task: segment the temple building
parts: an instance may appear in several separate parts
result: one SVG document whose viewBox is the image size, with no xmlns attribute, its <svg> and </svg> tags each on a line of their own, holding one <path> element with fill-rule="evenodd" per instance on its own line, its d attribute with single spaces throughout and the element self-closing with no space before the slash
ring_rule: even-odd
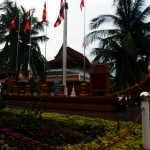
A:
<svg viewBox="0 0 150 150">
<path fill-rule="evenodd" d="M 67 50 L 66 70 L 66 81 L 68 94 L 66 95 L 70 96 L 72 92 L 72 88 L 74 90 L 73 92 L 73 96 L 77 96 L 80 95 L 81 91 L 81 83 L 85 82 L 89 84 L 90 82 L 90 72 L 91 64 L 87 57 L 84 57 L 84 55 L 73 49 L 69 47 L 67 47 L 66 50 Z M 63 69 L 62 71 L 63 65 L 63 46 L 61 46 L 61 47 L 54 59 L 47 62 L 48 68 L 46 72 L 46 83 L 48 87 L 48 92 L 55 94 L 53 95 L 58 95 L 60 91 L 59 86 L 63 81 Z M 28 78 L 24 76 L 22 72 L 20 70 L 19 77 L 19 84 L 23 85 L 23 86 L 28 82 Z M 9 72 L 7 71 L 8 74 L 8 78 L 11 79 L 12 84 L 15 82 L 16 78 L 16 71 L 14 70 L 9 70 Z M 42 82 L 38 76 L 37 77 L 34 81 L 36 84 L 37 85 L 38 85 L 42 84 Z M 32 76 L 30 71 L 30 77 Z M 0 82 L 6 82 L 4 81 L 6 80 L 2 81 Z M 85 65 L 84 64 L 85 61 Z"/>
<path fill-rule="evenodd" d="M 91 64 L 89 60 L 86 57 L 84 58 L 84 55 L 73 49 L 69 47 L 66 48 L 67 52 L 65 53 L 67 53 L 66 72 L 66 79 L 68 90 L 68 96 L 71 92 L 71 90 L 74 84 L 75 91 L 77 94 L 78 96 L 79 91 L 77 90 L 81 89 L 76 87 L 78 86 L 79 88 L 79 83 L 80 85 L 83 81 L 84 83 L 84 74 L 85 76 L 85 82 L 89 83 L 90 81 L 90 77 L 89 70 L 91 66 Z M 57 54 L 54 59 L 48 62 L 49 70 L 47 70 L 47 83 L 48 81 L 51 85 L 52 84 L 56 81 L 56 75 L 57 77 L 57 81 L 58 79 L 59 83 L 63 83 L 62 82 L 63 75 L 62 77 L 63 72 L 62 68 L 63 62 L 62 63 L 63 57 L 63 46 L 62 46 Z M 84 61 L 85 59 L 85 73 L 84 70 Z"/>
</svg>

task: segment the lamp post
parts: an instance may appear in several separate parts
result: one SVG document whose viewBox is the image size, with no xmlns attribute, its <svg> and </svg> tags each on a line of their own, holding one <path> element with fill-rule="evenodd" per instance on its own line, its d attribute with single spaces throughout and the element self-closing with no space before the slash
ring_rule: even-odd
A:
<svg viewBox="0 0 150 150">
<path fill-rule="evenodd" d="M 150 141 L 149 143 L 150 137 L 150 110 L 149 112 L 150 106 L 149 107 L 150 103 L 150 93 L 146 92 L 142 92 L 140 95 L 141 98 L 142 96 L 142 100 L 141 107 L 143 109 L 142 114 L 142 131 L 143 145 L 143 149 L 146 150 L 150 150 Z"/>
<path fill-rule="evenodd" d="M 118 97 L 119 109 L 117 123 L 117 129 L 119 132 L 120 128 L 120 113 L 122 106 L 121 108 L 122 104 L 122 101 L 124 97 L 123 95 L 119 95 L 118 93 Z"/>
</svg>

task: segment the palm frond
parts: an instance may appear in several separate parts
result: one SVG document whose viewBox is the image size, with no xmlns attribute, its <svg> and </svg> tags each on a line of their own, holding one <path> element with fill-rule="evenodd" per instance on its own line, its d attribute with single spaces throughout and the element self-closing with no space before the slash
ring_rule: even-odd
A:
<svg viewBox="0 0 150 150">
<path fill-rule="evenodd" d="M 96 29 L 101 25 L 104 23 L 109 22 L 110 22 L 115 18 L 116 20 L 116 17 L 112 15 L 100 15 L 97 17 L 92 19 L 90 23 L 90 28 L 91 30 Z"/>
</svg>

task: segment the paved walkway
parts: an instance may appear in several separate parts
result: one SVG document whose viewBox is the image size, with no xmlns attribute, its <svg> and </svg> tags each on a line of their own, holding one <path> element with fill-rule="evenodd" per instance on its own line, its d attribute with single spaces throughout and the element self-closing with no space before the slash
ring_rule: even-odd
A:
<svg viewBox="0 0 150 150">
<path fill-rule="evenodd" d="M 118 121 L 118 120 L 121 121 L 133 121 L 137 118 L 136 117 L 140 111 L 141 110 L 140 106 L 139 106 L 133 105 L 135 106 L 127 106 L 129 107 L 124 106 L 120 107 L 120 111 L 114 112 L 98 111 L 90 111 L 82 110 L 62 109 L 50 109 L 44 110 L 42 111 L 54 112 L 64 114 L 74 115 L 78 115 L 86 117 L 98 118 L 102 118 L 104 119 Z M 138 123 L 141 123 L 141 116 L 140 119 L 139 118 Z M 16 108 L 13 106 L 9 106 L 7 107 Z"/>
<path fill-rule="evenodd" d="M 82 110 L 84 111 L 80 110 L 74 110 L 58 109 L 50 109 L 46 111 L 51 112 L 53 112 L 65 114 L 74 115 L 78 115 L 86 117 L 102 118 L 105 119 L 112 120 L 119 121 L 117 120 L 124 121 L 134 121 L 137 115 L 140 110 L 140 106 L 131 106 L 133 107 L 129 106 L 131 107 L 122 107 L 119 112 L 109 112 L 101 111 L 103 112 L 97 111 L 88 111 Z M 138 122 L 141 123 L 141 117 Z"/>
</svg>

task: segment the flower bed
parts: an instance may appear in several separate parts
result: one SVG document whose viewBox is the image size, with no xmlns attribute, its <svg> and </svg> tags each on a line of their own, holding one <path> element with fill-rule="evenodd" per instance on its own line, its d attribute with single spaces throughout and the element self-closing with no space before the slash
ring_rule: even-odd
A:
<svg viewBox="0 0 150 150">
<path fill-rule="evenodd" d="M 132 128 L 132 122 L 120 122 L 120 131 L 117 130 L 117 122 L 113 121 L 106 120 L 98 118 L 92 118 L 84 117 L 73 115 L 74 116 L 64 114 L 54 113 L 38 113 L 38 111 L 29 109 L 25 111 L 18 109 L 10 109 L 7 108 L 3 110 L 1 117 L 0 122 L 4 128 L 9 128 L 12 132 L 23 135 L 25 137 L 30 138 L 52 146 L 56 148 L 60 148 L 66 150 L 91 150 L 102 149 L 105 147 L 110 150 L 142 150 L 142 142 L 141 125 L 137 125 Z M 7 144 L 12 147 L 16 147 L 17 145 L 8 142 Z M 127 131 L 131 128 L 130 132 Z"/>
</svg>

